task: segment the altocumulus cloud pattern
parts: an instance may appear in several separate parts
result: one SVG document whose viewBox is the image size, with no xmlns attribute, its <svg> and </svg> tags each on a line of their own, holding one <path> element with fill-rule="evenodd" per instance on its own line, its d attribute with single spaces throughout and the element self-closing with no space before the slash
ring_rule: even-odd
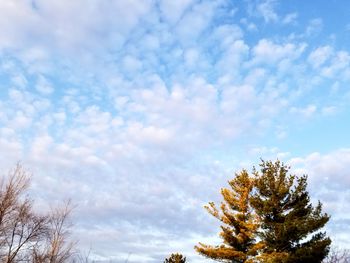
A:
<svg viewBox="0 0 350 263">
<path fill-rule="evenodd" d="M 350 80 L 350 20 L 345 11 L 350 9 L 349 1 L 291 1 L 263 0 L 259 1 L 201 0 L 113 0 L 109 1 L 61 0 L 14 0 L 0 2 L 0 168 L 5 172 L 19 160 L 34 173 L 32 192 L 41 206 L 69 196 L 77 206 L 74 216 L 74 234 L 80 239 L 79 248 L 91 251 L 95 259 L 123 262 L 129 256 L 129 262 L 159 262 L 172 252 L 180 251 L 192 262 L 201 262 L 201 258 L 195 254 L 193 247 L 197 241 L 216 240 L 215 220 L 208 217 L 201 205 L 220 198 L 218 191 L 241 167 L 250 167 L 261 158 L 279 158 L 292 165 L 296 173 L 309 173 L 311 196 L 322 201 L 332 217 L 327 230 L 337 245 L 345 246 L 349 238 L 350 182 L 348 167 L 350 156 L 349 132 Z"/>
</svg>

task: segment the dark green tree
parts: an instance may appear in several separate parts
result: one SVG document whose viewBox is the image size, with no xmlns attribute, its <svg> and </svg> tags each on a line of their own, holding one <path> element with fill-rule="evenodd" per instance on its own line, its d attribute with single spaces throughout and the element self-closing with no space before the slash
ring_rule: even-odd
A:
<svg viewBox="0 0 350 263">
<path fill-rule="evenodd" d="M 174 253 L 170 255 L 170 257 L 165 259 L 164 263 L 185 263 L 186 261 L 186 256 L 185 258 L 182 254 L 176 253 L 174 255 Z"/>
<path fill-rule="evenodd" d="M 255 192 L 250 200 L 251 205 L 260 218 L 261 222 L 260 237 L 265 244 L 265 248 L 260 256 L 260 261 L 265 262 L 304 263 L 320 263 L 327 255 L 329 251 L 331 240 L 327 237 L 325 232 L 320 232 L 320 230 L 328 221 L 330 217 L 326 214 L 322 212 L 322 206 L 319 201 L 315 207 L 311 204 L 309 194 L 306 189 L 307 185 L 307 176 L 305 175 L 299 177 L 289 174 L 289 167 L 277 160 L 276 162 L 264 161 L 260 164 L 260 171 L 253 171 L 256 177 L 255 182 Z"/>
</svg>

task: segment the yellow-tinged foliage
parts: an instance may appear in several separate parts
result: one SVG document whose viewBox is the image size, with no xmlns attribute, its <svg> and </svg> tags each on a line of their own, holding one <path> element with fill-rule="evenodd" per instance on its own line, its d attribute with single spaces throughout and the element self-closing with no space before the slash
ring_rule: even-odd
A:
<svg viewBox="0 0 350 263">
<path fill-rule="evenodd" d="M 200 243 L 194 248 L 202 255 L 221 262 L 234 263 L 258 262 L 267 263 L 320 263 L 327 256 L 331 241 L 321 229 L 329 221 L 329 215 L 322 213 L 322 206 L 320 202 L 314 207 L 310 202 L 310 198 L 306 189 L 307 183 L 307 175 L 299 176 L 289 174 L 290 168 L 278 160 L 274 162 L 262 160 L 260 172 L 254 169 L 251 177 L 245 169 L 236 174 L 234 179 L 229 182 L 230 188 L 221 189 L 223 200 L 218 208 L 212 201 L 205 207 L 208 212 L 222 222 L 220 236 L 223 240 L 222 245 L 214 246 Z"/>
<path fill-rule="evenodd" d="M 256 257 L 257 262 L 266 263 L 281 263 L 285 262 L 289 255 L 289 253 L 285 252 L 273 252 L 271 253 L 263 253 L 260 255 Z"/>
<path fill-rule="evenodd" d="M 223 240 L 223 245 L 217 246 L 207 245 L 200 243 L 194 248 L 202 255 L 214 259 L 226 262 L 255 262 L 254 257 L 258 254 L 258 250 L 263 248 L 263 243 L 255 240 L 259 223 L 258 217 L 252 212 L 249 202 L 250 194 L 254 186 L 254 180 L 251 178 L 246 170 L 242 170 L 240 173 L 236 174 L 235 178 L 229 181 L 230 188 L 223 188 L 221 191 L 224 201 L 220 204 L 220 211 L 212 201 L 205 207 L 209 213 L 218 219 L 224 224 L 221 228 L 222 230 L 220 235 Z"/>
</svg>

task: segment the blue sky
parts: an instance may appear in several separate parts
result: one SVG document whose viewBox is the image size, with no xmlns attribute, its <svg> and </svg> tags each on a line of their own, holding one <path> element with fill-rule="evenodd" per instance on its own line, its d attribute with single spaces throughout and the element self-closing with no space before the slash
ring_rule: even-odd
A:
<svg viewBox="0 0 350 263">
<path fill-rule="evenodd" d="M 74 235 L 80 239 L 79 246 L 84 251 L 91 247 L 94 258 L 123 262 L 130 252 L 129 262 L 159 262 L 171 252 L 183 252 L 191 262 L 202 262 L 192 248 L 199 241 L 217 243 L 218 224 L 202 208 L 207 201 L 220 201 L 219 191 L 237 170 L 258 164 L 260 159 L 280 159 L 291 165 L 296 173 L 309 173 L 309 188 L 314 200 L 320 199 L 332 217 L 327 229 L 336 246 L 346 247 L 349 239 L 350 181 L 347 168 L 350 161 L 350 109 L 350 49 L 350 1 L 291 1 L 165 0 L 83 0 L 14 0 L 0 2 L 0 132 L 1 170 L 7 171 L 19 160 L 34 174 L 32 190 L 41 208 L 69 197 L 76 203 Z"/>
</svg>

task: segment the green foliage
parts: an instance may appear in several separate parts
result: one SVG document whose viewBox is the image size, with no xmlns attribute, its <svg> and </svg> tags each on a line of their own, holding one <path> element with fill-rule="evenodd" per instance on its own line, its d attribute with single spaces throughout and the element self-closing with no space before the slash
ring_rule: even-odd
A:
<svg viewBox="0 0 350 263">
<path fill-rule="evenodd" d="M 231 189 L 222 189 L 221 193 L 224 199 L 219 209 L 212 202 L 205 208 L 223 223 L 221 235 L 224 244 L 217 246 L 205 245 L 201 243 L 194 248 L 202 255 L 221 262 L 233 262 L 240 263 L 257 262 L 280 263 L 320 263 L 328 254 L 331 241 L 321 229 L 329 220 L 329 215 L 322 213 L 322 206 L 320 202 L 315 206 L 311 205 L 309 194 L 306 189 L 307 185 L 307 176 L 297 176 L 289 174 L 289 167 L 277 160 L 276 162 L 266 161 L 261 162 L 259 171 L 254 169 L 251 176 L 244 170 L 237 174 L 233 180 L 229 181 Z"/>
<path fill-rule="evenodd" d="M 186 256 L 185 258 L 182 254 L 176 253 L 175 254 L 171 254 L 171 256 L 170 257 L 165 259 L 164 263 L 185 263 L 186 261 Z"/>
<path fill-rule="evenodd" d="M 251 204 L 261 220 L 261 227 L 259 235 L 264 242 L 266 246 L 262 254 L 262 258 L 270 258 L 270 262 L 291 262 L 295 263 L 310 262 L 321 262 L 328 254 L 331 241 L 324 233 L 318 231 L 329 221 L 329 216 L 322 213 L 322 206 L 320 202 L 314 207 L 311 205 L 309 194 L 306 190 L 307 184 L 307 175 L 299 177 L 292 175 L 288 175 L 289 167 L 280 162 L 262 161 L 260 172 L 255 171 L 255 193 L 251 198 Z"/>
</svg>

